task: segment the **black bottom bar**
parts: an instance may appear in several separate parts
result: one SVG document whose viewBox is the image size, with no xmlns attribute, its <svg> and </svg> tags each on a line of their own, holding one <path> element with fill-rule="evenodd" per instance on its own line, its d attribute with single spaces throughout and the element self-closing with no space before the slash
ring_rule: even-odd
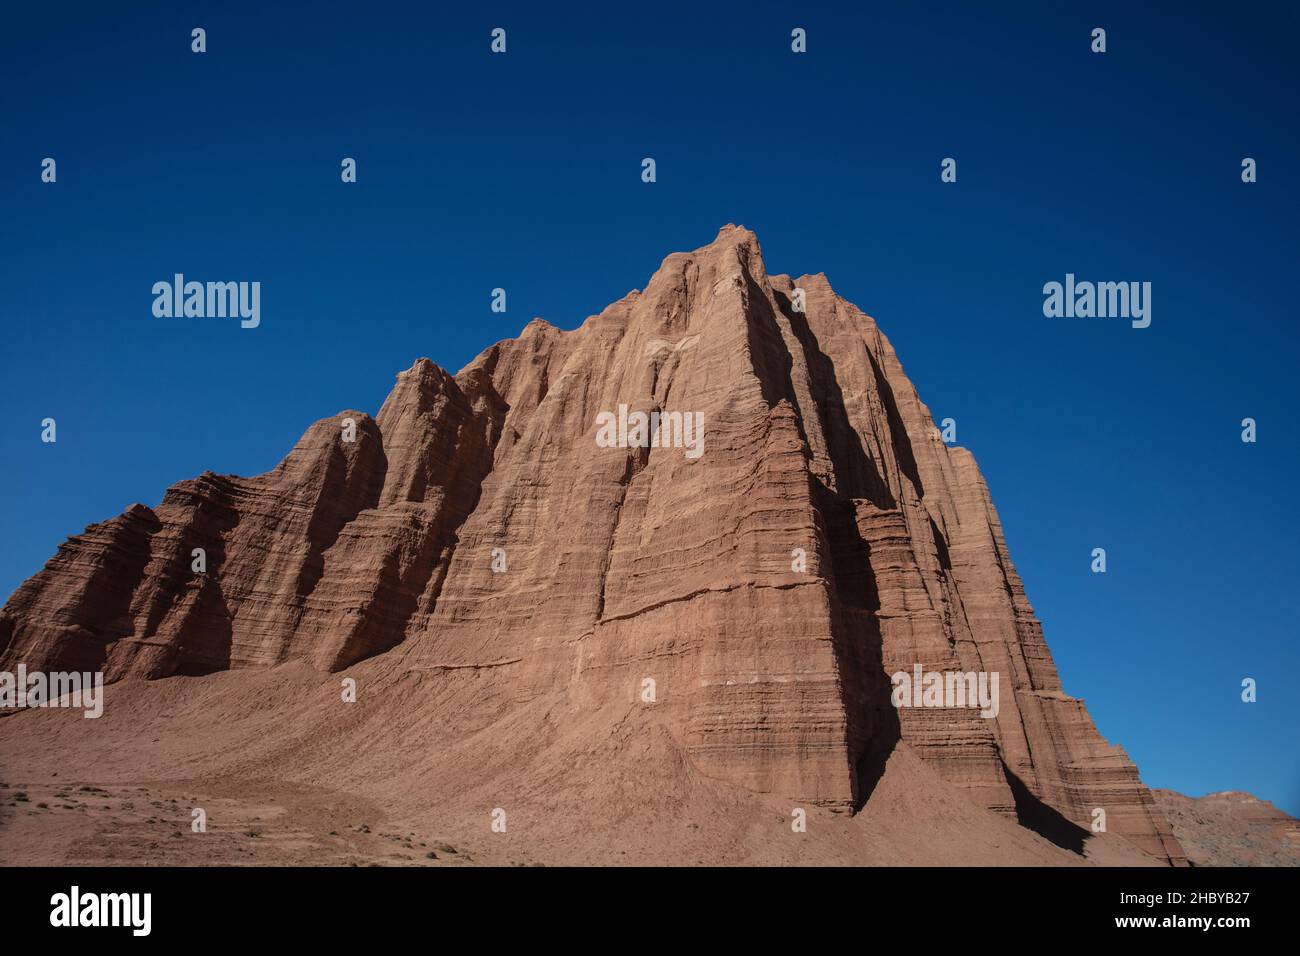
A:
<svg viewBox="0 0 1300 956">
<path fill-rule="evenodd" d="M 535 945 L 550 936 L 558 944 L 608 924 L 623 926 L 630 946 L 659 936 L 662 945 L 706 937 L 755 938 L 771 944 L 786 931 L 819 936 L 856 922 L 855 935 L 906 933 L 920 943 L 929 932 L 940 946 L 1040 930 L 1059 940 L 1142 938 L 1183 942 L 1194 936 L 1226 944 L 1260 930 L 1274 934 L 1294 929 L 1295 870 L 1231 869 L 669 869 L 459 868 L 455 869 L 0 868 L 0 906 L 7 932 L 19 939 L 76 934 L 83 940 L 232 942 L 282 938 L 296 942 L 382 941 L 396 931 L 439 928 L 446 946 L 470 931 L 485 946 L 522 933 Z M 135 932 L 146 927 L 144 898 L 117 894 L 148 894 L 147 936 Z M 71 926 L 72 922 L 117 922 L 117 926 Z"/>
</svg>

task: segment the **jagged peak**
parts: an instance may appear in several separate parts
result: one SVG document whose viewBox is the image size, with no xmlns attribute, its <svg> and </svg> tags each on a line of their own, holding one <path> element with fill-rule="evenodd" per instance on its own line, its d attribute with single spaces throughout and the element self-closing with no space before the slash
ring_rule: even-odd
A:
<svg viewBox="0 0 1300 956">
<path fill-rule="evenodd" d="M 758 272 L 765 275 L 765 268 L 763 264 L 761 248 L 756 234 L 746 227 L 727 224 L 719 232 L 713 241 L 689 254 L 693 258 L 700 258 L 719 253 L 733 253 L 741 265 L 752 269 L 756 268 Z"/>
<path fill-rule="evenodd" d="M 550 332 L 557 332 L 561 331 L 560 329 L 541 317 L 535 317 L 529 321 L 522 331 L 521 336 Z"/>
<path fill-rule="evenodd" d="M 712 244 L 738 242 L 751 243 L 757 247 L 758 241 L 756 234 L 743 225 L 728 223 L 721 227 Z"/>
<path fill-rule="evenodd" d="M 727 224 L 720 230 L 712 241 L 689 251 L 676 251 L 665 256 L 656 275 L 670 265 L 704 259 L 733 250 L 742 250 L 742 261 L 747 261 L 753 256 L 761 263 L 761 248 L 756 234 L 745 227 Z"/>
<path fill-rule="evenodd" d="M 409 369 L 399 372 L 397 378 L 399 382 L 405 378 L 413 378 L 419 380 L 428 380 L 441 381 L 452 377 L 447 371 L 427 357 L 419 357 Z"/>
<path fill-rule="evenodd" d="M 812 274 L 804 274 L 793 281 L 800 287 L 807 288 L 811 287 L 822 288 L 833 293 L 834 291 L 825 272 L 819 272 Z"/>
<path fill-rule="evenodd" d="M 427 358 L 421 357 L 408 369 L 398 373 L 394 384 L 375 418 L 381 429 L 385 427 L 392 415 L 408 405 L 418 408 L 424 407 L 436 397 L 455 384 L 455 378 L 441 367 Z"/>
</svg>

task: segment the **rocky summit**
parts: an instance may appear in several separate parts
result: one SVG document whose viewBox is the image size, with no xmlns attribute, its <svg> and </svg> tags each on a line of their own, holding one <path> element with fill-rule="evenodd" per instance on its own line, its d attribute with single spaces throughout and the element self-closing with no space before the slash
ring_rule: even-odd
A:
<svg viewBox="0 0 1300 956">
<path fill-rule="evenodd" d="M 1082 701 L 1066 694 L 1006 544 L 989 492 L 970 451 L 946 444 L 877 323 L 833 291 L 825 276 L 769 275 L 754 234 L 729 224 L 704 248 L 668 256 L 648 283 L 568 332 L 536 319 L 452 376 L 424 358 L 402 373 L 376 416 L 348 410 L 312 425 L 275 470 L 250 479 L 210 473 L 173 485 L 156 508 L 138 505 L 69 539 L 0 611 L 0 670 L 103 672 L 104 717 L 45 707 L 0 720 L 0 767 L 10 780 L 52 772 L 104 786 L 175 781 L 213 801 L 251 799 L 297 807 L 296 861 L 348 859 L 368 837 L 324 832 L 327 806 L 413 833 L 453 837 L 481 862 L 1186 863 L 1184 852 L 1127 754 L 1100 737 Z M 899 707 L 893 674 L 979 676 L 982 701 L 911 689 Z M 83 858 L 112 856 L 104 841 L 86 838 Z"/>
</svg>

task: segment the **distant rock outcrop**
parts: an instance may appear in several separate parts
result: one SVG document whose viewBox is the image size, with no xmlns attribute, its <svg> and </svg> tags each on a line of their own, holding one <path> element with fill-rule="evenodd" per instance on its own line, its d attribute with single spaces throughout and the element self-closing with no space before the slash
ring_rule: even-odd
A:
<svg viewBox="0 0 1300 956">
<path fill-rule="evenodd" d="M 1300 866 L 1300 821 L 1269 803 L 1245 792 L 1225 791 L 1194 798 L 1169 790 L 1155 789 L 1152 794 L 1168 819 L 1189 860 L 1197 866 Z"/>
</svg>

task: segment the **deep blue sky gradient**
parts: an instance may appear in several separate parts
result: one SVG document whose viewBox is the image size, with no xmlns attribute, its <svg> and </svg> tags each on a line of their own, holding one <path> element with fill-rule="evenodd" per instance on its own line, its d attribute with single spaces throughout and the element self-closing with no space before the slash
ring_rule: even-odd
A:
<svg viewBox="0 0 1300 956">
<path fill-rule="evenodd" d="M 826 272 L 835 288 L 878 320 L 936 418 L 952 417 L 986 475 L 1012 551 L 1069 692 L 1085 698 L 1102 734 L 1129 750 L 1148 784 L 1192 793 L 1244 788 L 1300 815 L 1297 452 L 1295 445 L 1299 18 L 1292 4 L 793 4 L 491 5 L 459 14 L 430 3 L 178 3 L 11 5 L 0 38 L 0 349 L 0 541 L 0 592 L 7 596 L 72 534 L 205 469 L 251 475 L 272 468 L 311 422 L 349 406 L 375 413 L 398 372 L 423 355 L 452 370 L 538 315 L 568 329 L 647 280 L 666 254 L 706 244 L 727 221 L 756 230 L 770 272 Z M 150 286 L 178 271 L 197 279 L 262 281 L 262 328 L 242 331 L 235 320 L 154 319 Z M 1041 286 L 1071 271 L 1083 279 L 1152 281 L 1153 324 L 1043 317 Z M 487 52 L 493 26 L 508 29 L 508 54 Z M 359 183 L 339 182 L 341 157 L 358 159 Z M 1091 548 L 1107 548 L 1109 573 L 1089 573 Z M 958 159 L 958 183 L 939 183 L 942 157 Z M 790 53 L 792 27 L 808 29 L 809 53 Z M 1258 679 L 1259 703 L 1240 703 L 1240 680 Z M 1240 442 L 1242 417 L 1259 420 L 1259 443 Z M 1108 29 L 1108 53 L 1089 52 L 1092 27 Z M 1259 183 L 1240 182 L 1242 157 L 1258 159 Z M 58 419 L 58 444 L 39 442 L 43 417 Z M 190 53 L 192 27 L 208 29 L 208 53 Z M 58 159 L 58 183 L 39 182 L 44 156 Z M 508 289 L 508 313 L 488 310 L 494 286 Z M 642 157 L 657 159 L 658 183 L 640 182 Z"/>
</svg>

